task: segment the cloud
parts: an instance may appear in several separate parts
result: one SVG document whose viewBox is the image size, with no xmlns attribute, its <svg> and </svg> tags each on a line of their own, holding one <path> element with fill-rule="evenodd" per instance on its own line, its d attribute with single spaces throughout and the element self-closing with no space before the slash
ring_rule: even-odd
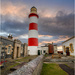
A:
<svg viewBox="0 0 75 75">
<path fill-rule="evenodd" d="M 39 42 L 39 45 L 43 45 L 48 43 L 52 43 L 53 42 L 55 44 L 61 43 L 61 42 L 66 40 L 70 38 L 67 36 L 62 36 L 64 35 L 60 36 L 56 39 L 51 40 L 49 41 L 50 40 L 46 41 Z"/>
<path fill-rule="evenodd" d="M 53 37 L 54 36 L 46 35 L 38 35 L 38 39 L 49 39 Z M 15 39 L 28 39 L 28 34 L 22 34 L 24 35 L 20 35 L 16 37 L 13 38 Z"/>
<path fill-rule="evenodd" d="M 1 26 L 2 30 L 3 31 L 9 33 L 11 33 L 14 37 L 17 36 L 21 35 L 26 33 L 27 35 L 28 31 L 28 26 L 29 28 L 28 22 L 23 22 L 23 23 L 15 20 L 11 21 L 12 20 L 5 20 L 4 24 L 3 22 Z"/>
<path fill-rule="evenodd" d="M 0 16 L 1 14 L 2 23 L 5 23 L 9 21 L 9 22 L 13 22 L 14 24 L 15 21 L 20 23 L 24 23 L 24 22 L 28 21 L 29 8 L 26 4 L 20 3 L 18 1 L 18 4 L 14 3 L 9 1 L 10 2 L 6 1 L 8 2 L 5 1 L 1 3 L 1 11 Z"/>
<path fill-rule="evenodd" d="M 27 9 L 29 9 L 27 5 L 22 3 L 15 4 L 14 2 L 14 4 L 10 2 L 2 2 L 1 5 L 2 5 L 1 8 L 1 14 L 3 15 L 7 15 L 8 14 L 15 17 L 16 16 L 20 18 L 28 17 L 27 16 L 28 13 L 29 15 L 29 10 Z"/>
<path fill-rule="evenodd" d="M 39 39 L 50 39 L 54 36 L 49 35 L 38 35 Z"/>
<path fill-rule="evenodd" d="M 40 23 L 39 28 L 39 33 L 41 34 L 45 34 L 48 35 L 46 34 L 51 35 L 59 35 L 57 36 L 61 35 L 65 35 L 72 36 L 74 35 L 74 14 L 72 13 L 68 14 L 61 11 L 58 11 L 57 15 L 55 16 L 57 17 L 49 18 L 45 17 L 47 18 L 40 18 L 39 25 Z"/>
<path fill-rule="evenodd" d="M 16 39 L 28 39 L 28 35 L 26 34 L 21 35 L 13 38 Z"/>
<path fill-rule="evenodd" d="M 56 16 L 56 13 L 50 10 L 49 11 L 49 7 L 48 9 L 44 8 L 45 9 L 40 9 L 38 12 L 39 16 L 41 16 L 41 18 L 51 18 Z"/>
<path fill-rule="evenodd" d="M 38 27 L 39 31 L 38 29 L 39 35 L 39 43 L 40 41 L 39 45 L 41 45 L 47 43 L 52 43 L 50 42 L 58 43 L 58 44 L 65 40 L 74 35 L 74 13 L 67 13 L 63 11 L 57 11 L 55 14 L 54 12 L 49 10 L 50 9 L 46 9 L 42 8 L 44 9 L 39 9 L 38 11 L 39 17 L 40 15 L 39 20 Z M 0 35 L 3 35 L 5 31 L 5 34 L 9 34 L 8 33 L 12 34 L 14 38 L 22 40 L 24 43 L 24 39 L 26 43 L 27 42 L 28 36 L 29 22 L 28 15 L 30 11 L 30 7 L 29 9 L 28 5 L 22 3 L 14 4 L 16 3 L 7 2 L 3 2 L 2 5 L 2 12 L 0 14 L 2 18 L 1 22 L 2 21 L 1 27 L 3 32 L 2 31 Z"/>
<path fill-rule="evenodd" d="M 58 51 L 62 51 L 63 50 L 62 45 L 58 46 L 57 49 Z"/>
<path fill-rule="evenodd" d="M 57 39 L 56 36 L 50 36 L 50 35 L 38 35 L 39 38 L 39 45 L 44 45 L 48 43 L 52 43 L 53 42 L 54 44 L 57 44 L 60 45 L 60 43 L 62 43 L 62 41 L 64 41 L 70 38 L 68 36 L 60 35 L 60 36 L 58 36 Z M 14 37 L 14 39 L 20 39 L 20 40 L 25 40 L 28 41 L 28 34 L 24 34 L 16 37 Z M 54 37 L 55 37 L 55 40 Z M 49 38 L 49 37 L 51 37 Z M 48 37 L 47 36 L 48 36 Z M 41 37 L 41 38 L 40 38 Z M 46 38 L 45 37 L 46 37 Z M 51 39 L 50 38 L 51 38 Z"/>
<path fill-rule="evenodd" d="M 0 34 L 0 35 L 5 36 L 3 35 L 8 36 L 8 33 L 7 32 L 3 32 L 1 33 Z"/>
</svg>

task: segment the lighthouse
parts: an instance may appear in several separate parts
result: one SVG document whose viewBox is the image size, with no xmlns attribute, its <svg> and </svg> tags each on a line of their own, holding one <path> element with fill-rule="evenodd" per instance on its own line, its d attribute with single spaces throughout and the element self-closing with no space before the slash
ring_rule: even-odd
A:
<svg viewBox="0 0 75 75">
<path fill-rule="evenodd" d="M 29 17 L 29 26 L 28 39 L 28 54 L 31 55 L 37 55 L 38 51 L 38 20 L 39 16 L 37 14 L 37 9 L 33 6 L 30 11 L 30 13 L 28 17 Z"/>
</svg>

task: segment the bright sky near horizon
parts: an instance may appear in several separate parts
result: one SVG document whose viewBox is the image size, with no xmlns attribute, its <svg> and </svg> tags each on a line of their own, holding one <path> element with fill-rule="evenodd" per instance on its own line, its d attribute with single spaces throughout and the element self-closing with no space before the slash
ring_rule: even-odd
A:
<svg viewBox="0 0 75 75">
<path fill-rule="evenodd" d="M 39 17 L 38 30 L 39 36 L 38 34 L 39 40 L 39 45 L 43 45 L 47 43 L 52 43 L 53 41 L 53 43 L 58 45 L 59 47 L 59 51 L 62 47 L 61 46 L 62 42 L 66 40 L 74 35 L 74 14 L 75 16 L 74 11 L 74 0 L 1 0 L 1 11 L 0 13 L 1 17 L 1 21 L 0 28 L 1 26 L 0 35 L 3 36 L 7 37 L 9 35 L 7 34 L 12 34 L 14 38 L 19 39 L 24 43 L 24 42 L 27 43 L 28 41 L 28 32 L 29 22 L 28 15 L 30 12 L 30 8 L 33 6 L 35 6 L 37 9 L 38 14 L 40 18 Z"/>
</svg>

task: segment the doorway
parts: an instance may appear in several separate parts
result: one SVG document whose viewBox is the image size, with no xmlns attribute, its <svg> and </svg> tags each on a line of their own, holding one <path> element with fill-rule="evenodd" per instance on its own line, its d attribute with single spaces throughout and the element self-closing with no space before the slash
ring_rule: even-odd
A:
<svg viewBox="0 0 75 75">
<path fill-rule="evenodd" d="M 38 55 L 40 55 L 40 50 L 38 50 Z"/>
<path fill-rule="evenodd" d="M 70 56 L 69 47 L 66 47 L 66 55 L 69 56 Z"/>
<path fill-rule="evenodd" d="M 16 57 L 18 58 L 19 51 L 19 47 L 17 47 Z"/>
</svg>

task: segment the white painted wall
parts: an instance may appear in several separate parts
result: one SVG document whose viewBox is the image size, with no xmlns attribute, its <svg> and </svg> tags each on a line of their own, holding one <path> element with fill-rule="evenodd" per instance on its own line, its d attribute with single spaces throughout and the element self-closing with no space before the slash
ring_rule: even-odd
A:
<svg viewBox="0 0 75 75">
<path fill-rule="evenodd" d="M 57 54 L 57 45 L 54 45 L 54 54 Z"/>
<path fill-rule="evenodd" d="M 37 46 L 28 46 L 28 55 L 38 55 L 38 50 Z"/>
<path fill-rule="evenodd" d="M 70 55 L 75 56 L 75 43 L 74 42 L 75 38 L 71 39 L 63 43 L 62 46 L 65 46 L 65 48 L 68 47 L 69 47 L 70 50 L 70 44 L 72 43 L 73 45 L 74 52 L 73 53 L 70 51 Z M 63 49 L 63 54 L 66 55 L 65 51 L 64 53 L 64 47 Z"/>
<path fill-rule="evenodd" d="M 44 51 L 47 53 L 48 53 L 48 47 L 40 47 L 37 49 L 41 51 L 42 49 L 42 54 L 45 54 Z"/>
<path fill-rule="evenodd" d="M 42 47 L 42 52 L 44 55 L 44 50 L 45 50 L 47 54 L 48 52 L 48 47 Z"/>
</svg>

